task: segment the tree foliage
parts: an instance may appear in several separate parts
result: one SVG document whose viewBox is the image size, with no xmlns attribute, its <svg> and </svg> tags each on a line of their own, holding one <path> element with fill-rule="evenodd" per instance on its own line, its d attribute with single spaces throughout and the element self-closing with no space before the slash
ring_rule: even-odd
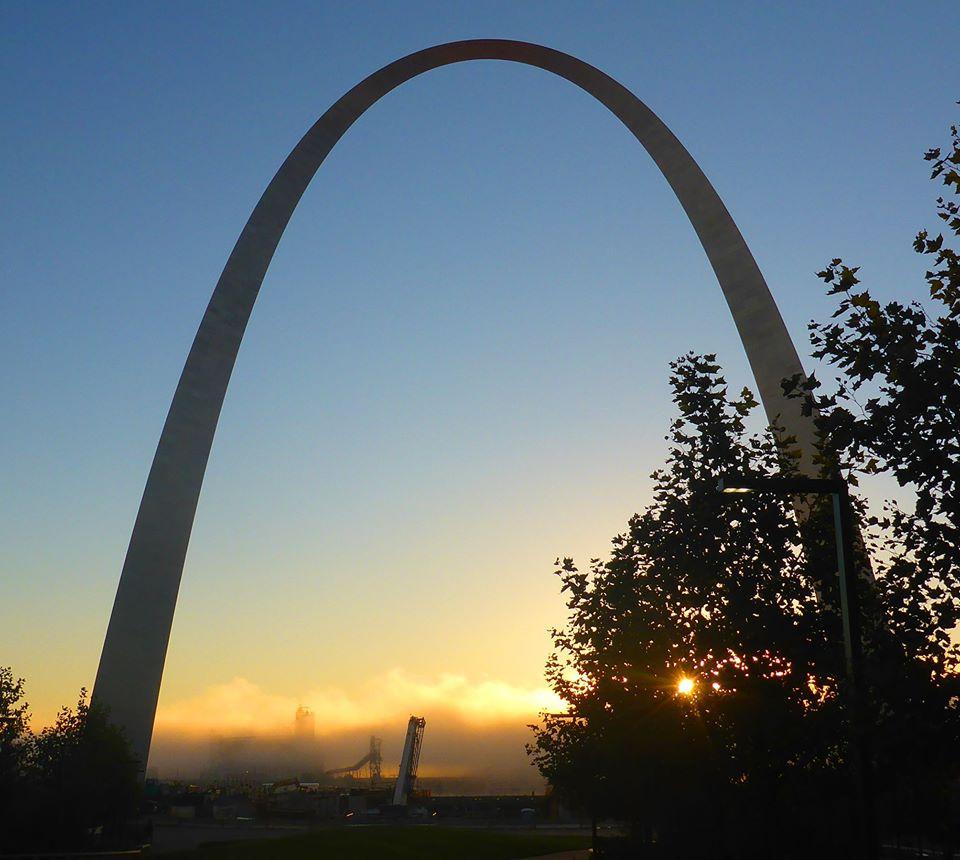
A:
<svg viewBox="0 0 960 860">
<path fill-rule="evenodd" d="M 136 816 L 139 799 L 138 765 L 122 733 L 109 723 L 105 711 L 88 703 L 83 690 L 75 709 L 61 708 L 54 724 L 34 734 L 29 730 L 23 679 L 16 679 L 9 668 L 0 667 L 0 717 L 12 717 L 0 723 L 0 850 L 51 850 L 122 844 L 127 823 Z"/>
<path fill-rule="evenodd" d="M 930 266 L 924 274 L 931 303 L 891 301 L 882 306 L 861 284 L 857 271 L 836 258 L 819 274 L 839 303 L 830 321 L 809 324 L 814 356 L 837 371 L 831 393 L 824 393 L 815 373 L 805 382 L 791 380 L 785 388 L 804 398 L 806 414 L 815 414 L 827 461 L 834 462 L 853 475 L 886 474 L 914 493 L 915 503 L 911 510 L 889 500 L 882 513 L 866 517 L 866 524 L 873 532 L 878 578 L 894 611 L 898 634 L 912 653 L 924 657 L 933 675 L 943 677 L 956 673 L 960 654 L 948 634 L 960 621 L 960 255 L 948 245 L 942 232 L 933 237 L 922 229 L 912 245 Z M 933 164 L 932 178 L 941 180 L 949 195 L 938 198 L 937 213 L 951 235 L 960 238 L 960 135 L 954 125 L 949 153 L 931 148 L 924 157 Z"/>
<path fill-rule="evenodd" d="M 21 788 L 25 780 L 27 762 L 28 742 L 30 738 L 28 705 L 24 700 L 24 679 L 15 677 L 10 667 L 0 667 L 0 834 L 8 830 L 21 816 Z M 0 835 L 0 849 L 3 848 L 3 836 Z"/>
<path fill-rule="evenodd" d="M 859 270 L 835 258 L 818 274 L 838 301 L 831 320 L 809 324 L 813 354 L 833 377 L 828 391 L 814 373 L 808 380 L 787 380 L 785 390 L 804 399 L 804 410 L 815 417 L 821 441 L 823 468 L 842 468 L 854 482 L 871 474 L 891 477 L 905 490 L 910 503 L 887 500 L 880 511 L 863 511 L 862 522 L 875 576 L 874 593 L 882 608 L 883 633 L 867 644 L 875 698 L 879 764 L 889 791 L 907 783 L 910 793 L 932 817 L 945 817 L 947 785 L 959 776 L 957 707 L 960 685 L 960 652 L 956 633 L 960 617 L 960 255 L 947 238 L 960 239 L 960 133 L 953 125 L 949 147 L 929 149 L 924 157 L 932 166 L 931 175 L 944 189 L 937 201 L 937 215 L 945 230 L 934 235 L 921 229 L 912 247 L 924 260 L 927 302 L 878 301 L 860 281 Z"/>
<path fill-rule="evenodd" d="M 546 668 L 549 683 L 571 708 L 568 715 L 550 717 L 536 729 L 533 758 L 555 786 L 575 792 L 574 802 L 634 823 L 639 834 L 656 832 L 659 844 L 673 843 L 671 850 L 703 850 L 695 835 L 714 844 L 718 828 L 733 828 L 744 839 L 736 818 L 763 810 L 767 831 L 754 832 L 757 851 L 765 851 L 778 828 L 776 820 L 830 778 L 840 755 L 836 677 L 840 670 L 839 621 L 831 605 L 818 600 L 819 583 L 830 580 L 805 551 L 804 536 L 788 500 L 762 493 L 730 497 L 716 493 L 717 476 L 726 472 L 779 475 L 789 447 L 768 434 L 747 434 L 744 421 L 757 404 L 748 390 L 731 399 L 714 356 L 687 355 L 672 364 L 671 385 L 679 415 L 670 427 L 667 466 L 654 474 L 653 504 L 630 520 L 626 531 L 614 539 L 609 560 L 594 560 L 586 572 L 566 558 L 557 566 L 571 615 L 565 628 L 553 632 L 555 650 Z M 685 676 L 697 679 L 694 697 L 679 695 L 678 680 Z"/>
</svg>

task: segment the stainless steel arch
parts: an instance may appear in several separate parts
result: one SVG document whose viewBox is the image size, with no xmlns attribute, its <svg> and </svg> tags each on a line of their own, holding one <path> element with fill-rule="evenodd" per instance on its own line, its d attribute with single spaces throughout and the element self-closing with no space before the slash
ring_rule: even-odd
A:
<svg viewBox="0 0 960 860">
<path fill-rule="evenodd" d="M 214 291 L 186 361 L 149 474 L 120 579 L 94 687 L 94 700 L 110 709 L 111 720 L 124 729 L 143 768 L 147 761 L 164 663 L 181 576 L 201 486 L 225 393 L 247 322 L 269 264 L 285 228 L 304 191 L 329 152 L 354 121 L 386 93 L 419 74 L 452 63 L 482 59 L 520 62 L 557 74 L 586 90 L 615 114 L 647 150 L 675 192 L 707 253 L 739 331 L 768 417 L 779 421 L 797 439 L 808 469 L 813 437 L 811 422 L 781 393 L 781 379 L 803 371 L 799 358 L 759 268 L 725 206 L 692 157 L 657 116 L 620 83 L 583 61 L 544 46 L 505 40 L 470 40 L 435 46 L 404 57 L 372 74 L 337 101 L 300 140 L 269 184 L 240 235 Z"/>
</svg>

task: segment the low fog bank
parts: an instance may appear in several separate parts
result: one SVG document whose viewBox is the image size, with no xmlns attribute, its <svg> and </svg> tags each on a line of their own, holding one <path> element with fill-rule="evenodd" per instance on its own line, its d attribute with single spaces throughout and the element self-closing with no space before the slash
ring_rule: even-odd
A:
<svg viewBox="0 0 960 860">
<path fill-rule="evenodd" d="M 492 680 L 474 683 L 457 676 L 444 676 L 433 681 L 416 680 L 397 669 L 348 693 L 331 689 L 319 690 L 299 700 L 269 694 L 243 678 L 215 686 L 193 699 L 160 707 L 148 770 L 161 778 L 191 780 L 239 779 L 270 781 L 286 778 L 321 779 L 325 770 L 348 767 L 362 759 L 369 750 L 371 734 L 382 739 L 382 775 L 389 779 L 397 774 L 409 715 L 424 716 L 426 723 L 418 773 L 433 794 L 543 792 L 544 782 L 524 750 L 533 737 L 528 724 L 536 722 L 540 711 L 559 709 L 556 699 L 543 689 L 523 690 Z M 293 718 L 299 705 L 309 706 L 315 715 L 315 737 L 297 736 Z"/>
<path fill-rule="evenodd" d="M 165 779 L 204 780 L 248 776 L 266 781 L 288 778 L 319 779 L 325 770 L 350 766 L 366 755 L 371 734 L 382 738 L 382 770 L 384 778 L 396 777 L 406 729 L 406 717 L 390 724 L 380 724 L 328 734 L 317 733 L 313 741 L 287 734 L 186 736 L 164 731 L 155 737 L 149 763 L 151 773 Z M 524 725 L 467 726 L 448 715 L 424 714 L 427 719 L 418 772 L 435 794 L 543 792 L 544 781 L 530 764 L 523 745 L 531 740 L 531 730 Z"/>
</svg>

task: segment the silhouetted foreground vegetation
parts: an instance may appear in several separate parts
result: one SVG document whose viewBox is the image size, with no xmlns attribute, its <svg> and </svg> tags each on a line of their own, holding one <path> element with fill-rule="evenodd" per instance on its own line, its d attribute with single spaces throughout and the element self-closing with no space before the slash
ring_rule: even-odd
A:
<svg viewBox="0 0 960 860">
<path fill-rule="evenodd" d="M 407 827 L 374 827 L 321 830 L 287 838 L 206 845 L 197 850 L 170 855 L 179 858 L 258 860 L 265 858 L 339 857 L 354 860 L 483 860 L 510 860 L 588 847 L 589 839 L 578 835 L 546 835 L 533 832 L 509 832 L 425 826 Z"/>
<path fill-rule="evenodd" d="M 107 722 L 104 712 L 88 704 L 83 690 L 76 709 L 62 708 L 53 725 L 35 734 L 28 727 L 28 707 L 24 699 L 24 681 L 15 677 L 10 668 L 0 667 L 0 852 L 33 851 L 123 846 L 130 843 L 140 796 L 137 765 L 122 734 Z"/>
<path fill-rule="evenodd" d="M 547 681 L 570 705 L 569 715 L 546 715 L 529 751 L 546 777 L 575 806 L 632 824 L 635 856 L 788 857 L 857 857 L 853 831 L 835 543 L 828 499 L 797 500 L 807 516 L 797 517 L 791 500 L 765 493 L 721 497 L 715 485 L 720 474 L 778 475 L 796 468 L 790 440 L 747 432 L 745 422 L 757 405 L 749 390 L 731 397 L 714 356 L 689 355 L 671 364 L 671 385 L 678 414 L 670 428 L 667 466 L 654 474 L 654 501 L 615 538 L 608 561 L 593 560 L 585 572 L 565 558 L 557 568 L 570 612 L 567 626 L 554 632 Z M 824 395 L 817 377 L 783 383 L 815 417 L 820 435 L 819 467 L 824 478 L 841 474 L 856 488 L 862 476 L 885 475 L 915 496 L 913 507 L 888 500 L 880 512 L 855 499 L 862 531 L 855 561 L 862 583 L 867 712 L 881 827 L 890 840 L 916 833 L 949 847 L 960 764 L 960 655 L 952 634 L 960 619 L 960 260 L 943 238 L 923 231 L 916 237 L 915 250 L 929 259 L 929 305 L 878 302 L 858 287 L 857 271 L 835 259 L 820 275 L 840 302 L 830 322 L 810 324 L 814 355 L 836 376 L 832 393 Z M 949 195 L 960 196 L 960 138 L 953 127 L 951 151 L 930 150 L 926 156 Z M 954 236 L 960 236 L 960 208 L 954 199 L 939 199 L 938 216 Z M 679 693 L 680 678 L 694 679 L 693 695 Z"/>
</svg>

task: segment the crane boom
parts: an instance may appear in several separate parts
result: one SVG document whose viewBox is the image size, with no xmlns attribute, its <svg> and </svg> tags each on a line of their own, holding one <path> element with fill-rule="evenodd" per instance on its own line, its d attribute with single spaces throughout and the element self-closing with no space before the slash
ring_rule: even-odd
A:
<svg viewBox="0 0 960 860">
<path fill-rule="evenodd" d="M 394 791 L 393 806 L 404 806 L 407 802 L 408 795 L 414 786 L 416 780 L 420 751 L 425 724 L 425 719 L 421 717 L 411 716 L 408 722 L 407 732 L 400 764 L 400 769 Z"/>
</svg>

